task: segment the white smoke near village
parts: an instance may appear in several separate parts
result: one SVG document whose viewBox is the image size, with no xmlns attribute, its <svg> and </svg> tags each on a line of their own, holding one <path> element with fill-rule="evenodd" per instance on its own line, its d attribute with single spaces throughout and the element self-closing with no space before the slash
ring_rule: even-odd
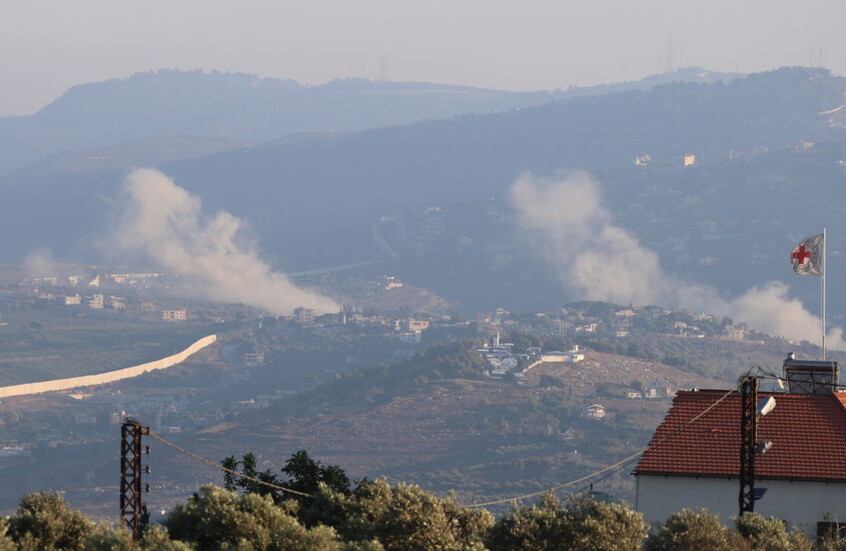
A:
<svg viewBox="0 0 846 551">
<path fill-rule="evenodd" d="M 43 248 L 28 253 L 23 262 L 24 269 L 29 276 L 34 278 L 41 277 L 55 276 L 58 271 L 58 265 L 54 260 L 52 254 L 49 249 Z"/>
<path fill-rule="evenodd" d="M 600 185 L 587 172 L 576 171 L 559 174 L 546 178 L 524 173 L 511 187 L 510 200 L 517 213 L 517 222 L 524 235 L 540 255 L 554 267 L 565 287 L 576 295 L 585 299 L 623 304 L 662 305 L 730 317 L 736 322 L 744 322 L 756 330 L 791 339 L 819 342 L 820 319 L 808 311 L 799 300 L 790 298 L 788 285 L 775 280 L 752 288 L 737 298 L 725 298 L 713 287 L 684 281 L 663 271 L 657 254 L 640 244 L 637 238 L 623 228 L 614 225 L 610 213 L 602 206 Z M 841 328 L 833 328 L 827 332 L 826 343 L 829 348 L 846 349 Z"/>
<path fill-rule="evenodd" d="M 182 276 L 195 296 L 218 301 L 240 303 L 264 309 L 274 314 L 288 314 L 295 308 L 301 306 L 323 313 L 337 310 L 338 306 L 331 299 L 296 286 L 283 274 L 273 271 L 260 257 L 254 246 L 242 242 L 242 220 L 226 212 L 219 212 L 213 216 L 204 216 L 200 199 L 177 185 L 163 173 L 149 169 L 137 169 L 127 176 L 120 220 L 115 237 L 116 244 L 122 251 L 143 253 L 164 270 Z"/>
</svg>

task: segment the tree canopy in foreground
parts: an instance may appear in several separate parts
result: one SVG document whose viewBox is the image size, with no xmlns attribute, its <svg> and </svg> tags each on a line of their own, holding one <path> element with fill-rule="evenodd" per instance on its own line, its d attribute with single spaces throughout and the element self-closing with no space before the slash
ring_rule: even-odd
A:
<svg viewBox="0 0 846 551">
<path fill-rule="evenodd" d="M 320 465 L 303 450 L 294 454 L 281 471 L 289 477 L 280 480 L 270 471 L 256 472 L 255 457 L 248 453 L 241 462 L 229 457 L 223 462 L 237 472 L 260 480 L 291 484 L 310 496 L 265 491 L 269 488 L 230 473 L 225 480 L 226 488 L 209 485 L 201 487 L 188 501 L 173 508 L 159 525 L 147 526 L 140 541 L 134 541 L 124 527 L 94 522 L 68 506 L 57 493 L 40 493 L 24 496 L 15 514 L 0 520 L 0 551 L 487 551 L 683 551 L 694 550 L 725 551 L 810 551 L 814 548 L 801 531 L 789 530 L 781 521 L 750 513 L 734 520 L 734 526 L 725 526 L 710 512 L 684 510 L 670 516 L 664 523 L 650 528 L 639 513 L 622 504 L 601 502 L 586 498 L 559 499 L 550 493 L 531 506 L 515 506 L 497 520 L 488 510 L 461 506 L 451 497 L 439 497 L 416 486 L 400 483 L 393 486 L 384 480 L 361 480 L 352 485 L 340 467 Z M 819 543 L 817 550 L 830 551 L 846 548 L 833 537 Z"/>
</svg>

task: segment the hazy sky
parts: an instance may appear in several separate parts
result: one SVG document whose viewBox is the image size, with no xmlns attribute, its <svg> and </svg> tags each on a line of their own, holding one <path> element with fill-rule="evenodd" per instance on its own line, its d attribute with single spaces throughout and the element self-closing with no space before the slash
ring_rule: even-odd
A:
<svg viewBox="0 0 846 551">
<path fill-rule="evenodd" d="M 178 0 L 0 0 L 0 114 L 31 113 L 76 84 L 127 76 L 135 72 L 164 68 L 241 71 L 317 84 L 336 78 L 356 77 L 379 78 L 381 71 L 388 79 L 438 82 L 515 90 L 568 87 L 637 79 L 664 69 L 670 51 L 675 66 L 701 65 L 711 70 L 753 72 L 788 65 L 821 65 L 846 76 L 846 1 L 842 0 L 473 0 L 274 0 L 270 1 Z"/>
</svg>

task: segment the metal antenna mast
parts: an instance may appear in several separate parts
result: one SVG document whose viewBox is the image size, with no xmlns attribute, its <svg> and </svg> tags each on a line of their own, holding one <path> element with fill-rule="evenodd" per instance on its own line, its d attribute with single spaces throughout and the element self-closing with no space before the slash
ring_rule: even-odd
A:
<svg viewBox="0 0 846 551">
<path fill-rule="evenodd" d="M 673 71 L 674 63 L 674 52 L 673 47 L 672 32 L 670 32 L 668 38 L 667 52 L 666 55 L 665 73 L 669 73 Z"/>
<path fill-rule="evenodd" d="M 388 67 L 387 54 L 382 52 L 381 56 L 380 67 L 379 80 L 384 81 L 388 80 Z"/>
<path fill-rule="evenodd" d="M 148 435 L 150 431 L 149 427 L 144 427 L 136 421 L 128 418 L 122 425 L 121 432 L 121 466 L 120 501 L 121 517 L 131 532 L 134 540 L 139 540 L 141 536 L 141 520 L 143 507 L 142 492 L 142 435 Z M 149 455 L 150 449 L 148 445 L 145 452 Z M 149 493 L 149 484 L 144 488 Z M 146 469 L 146 473 L 150 472 L 149 465 Z"/>
</svg>

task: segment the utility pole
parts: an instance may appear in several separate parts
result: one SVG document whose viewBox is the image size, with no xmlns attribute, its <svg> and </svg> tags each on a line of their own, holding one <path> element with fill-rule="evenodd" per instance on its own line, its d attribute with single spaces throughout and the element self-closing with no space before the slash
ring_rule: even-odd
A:
<svg viewBox="0 0 846 551">
<path fill-rule="evenodd" d="M 131 532 L 134 540 L 139 540 L 141 536 L 141 520 L 143 507 L 142 492 L 142 435 L 148 435 L 150 431 L 149 427 L 144 427 L 135 420 L 128 418 L 121 427 L 121 466 L 120 501 L 121 517 Z M 150 454 L 150 449 L 147 445 L 145 453 Z M 150 474 L 150 469 L 147 465 L 146 473 Z M 144 488 L 149 493 L 149 484 Z"/>
<path fill-rule="evenodd" d="M 758 380 L 756 376 L 746 375 L 741 382 L 741 423 L 740 470 L 739 515 L 749 512 L 754 512 L 755 492 L 755 459 L 757 444 L 757 422 Z"/>
</svg>

